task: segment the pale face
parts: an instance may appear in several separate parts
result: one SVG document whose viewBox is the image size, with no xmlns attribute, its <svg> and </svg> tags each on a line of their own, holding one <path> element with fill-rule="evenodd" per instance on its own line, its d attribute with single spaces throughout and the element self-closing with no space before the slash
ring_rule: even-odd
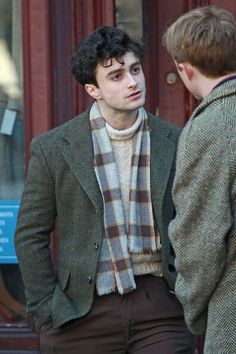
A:
<svg viewBox="0 0 236 354">
<path fill-rule="evenodd" d="M 102 112 L 105 116 L 109 116 L 111 118 L 120 115 L 137 115 L 137 109 L 143 106 L 145 102 L 145 98 L 146 90 L 144 74 L 140 63 L 137 57 L 131 52 L 127 52 L 123 57 L 123 64 L 114 59 L 112 61 L 112 65 L 106 67 L 99 65 L 96 70 L 96 78 L 98 86 L 92 85 L 86 85 L 87 92 L 95 99 L 96 99 Z"/>
</svg>

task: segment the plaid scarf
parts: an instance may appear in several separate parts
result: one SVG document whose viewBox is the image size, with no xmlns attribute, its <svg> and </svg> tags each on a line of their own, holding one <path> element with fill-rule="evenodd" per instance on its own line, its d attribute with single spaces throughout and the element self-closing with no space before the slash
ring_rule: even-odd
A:
<svg viewBox="0 0 236 354">
<path fill-rule="evenodd" d="M 90 112 L 90 123 L 91 127 L 94 152 L 94 169 L 103 198 L 104 206 L 104 219 L 105 233 L 106 237 L 103 241 L 97 276 L 97 287 L 99 295 L 105 294 L 116 291 L 121 294 L 127 293 L 136 288 L 131 262 L 130 253 L 155 253 L 159 248 L 159 237 L 154 225 L 150 189 L 150 140 L 145 110 L 141 108 L 138 113 L 141 117 L 141 123 L 139 128 L 133 138 L 133 151 L 131 169 L 130 202 L 128 221 L 128 231 L 126 226 L 123 207 L 118 173 L 111 142 L 106 128 L 105 121 L 101 116 L 97 103 L 94 103 Z"/>
</svg>

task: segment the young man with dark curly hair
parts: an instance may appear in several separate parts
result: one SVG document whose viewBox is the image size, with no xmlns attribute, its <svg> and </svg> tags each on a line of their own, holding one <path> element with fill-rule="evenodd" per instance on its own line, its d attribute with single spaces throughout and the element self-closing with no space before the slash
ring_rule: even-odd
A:
<svg viewBox="0 0 236 354">
<path fill-rule="evenodd" d="M 72 59 L 72 73 L 94 100 L 93 105 L 85 112 L 61 126 L 33 139 L 28 174 L 19 214 L 15 240 L 16 249 L 25 285 L 28 311 L 40 332 L 41 354 L 124 354 L 128 353 L 145 354 L 160 353 L 164 354 L 193 353 L 193 337 L 186 327 L 181 306 L 172 291 L 176 275 L 173 264 L 174 259 L 167 233 L 168 222 L 173 218 L 174 210 L 171 198 L 171 187 L 174 174 L 176 147 L 180 129 L 146 112 L 143 107 L 146 93 L 145 82 L 142 66 L 144 51 L 142 43 L 132 39 L 124 32 L 116 28 L 106 26 L 97 29 L 79 45 Z M 51 260 L 49 246 L 51 233 L 56 228 L 57 261 L 54 270 Z"/>
</svg>

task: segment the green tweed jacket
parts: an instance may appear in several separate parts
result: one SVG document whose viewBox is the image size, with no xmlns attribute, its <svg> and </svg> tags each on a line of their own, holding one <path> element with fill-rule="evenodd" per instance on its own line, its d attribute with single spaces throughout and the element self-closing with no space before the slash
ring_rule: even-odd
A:
<svg viewBox="0 0 236 354">
<path fill-rule="evenodd" d="M 33 139 L 31 146 L 31 157 L 29 165 L 27 178 L 19 212 L 15 238 L 15 247 L 25 287 L 27 305 L 27 309 L 39 329 L 51 315 L 54 327 L 59 327 L 68 321 L 85 315 L 91 309 L 95 287 L 96 272 L 102 240 L 104 236 L 103 213 L 103 203 L 102 198 L 93 168 L 93 149 L 92 145 L 88 110 L 86 112 L 62 125 Z M 167 234 L 168 225 L 174 214 L 174 209 L 171 197 L 171 188 L 175 170 L 175 157 L 180 129 L 148 113 L 148 118 L 151 140 L 151 186 L 154 216 L 160 232 L 163 249 L 163 262 L 164 274 L 171 288 L 173 288 L 176 276 L 173 253 Z M 50 235 L 56 229 L 56 265 L 52 265 L 50 253 Z"/>
<path fill-rule="evenodd" d="M 176 218 L 170 223 L 169 234 L 176 253 L 176 267 L 178 274 L 176 285 L 176 293 L 184 308 L 186 322 L 193 333 L 201 333 L 206 330 L 206 336 L 204 354 L 236 354 L 236 294 L 235 290 L 236 278 L 236 122 L 236 79 L 225 82 L 213 90 L 199 105 L 183 130 L 179 141 L 176 172 L 173 190 L 173 196 L 176 207 Z"/>
</svg>

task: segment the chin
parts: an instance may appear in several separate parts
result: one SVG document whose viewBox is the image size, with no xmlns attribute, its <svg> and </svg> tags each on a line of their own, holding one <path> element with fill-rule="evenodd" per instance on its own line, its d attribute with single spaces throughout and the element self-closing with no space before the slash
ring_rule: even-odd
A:
<svg viewBox="0 0 236 354">
<path fill-rule="evenodd" d="M 143 107 L 145 103 L 145 98 L 143 98 L 139 100 L 136 104 L 136 109 Z"/>
</svg>

